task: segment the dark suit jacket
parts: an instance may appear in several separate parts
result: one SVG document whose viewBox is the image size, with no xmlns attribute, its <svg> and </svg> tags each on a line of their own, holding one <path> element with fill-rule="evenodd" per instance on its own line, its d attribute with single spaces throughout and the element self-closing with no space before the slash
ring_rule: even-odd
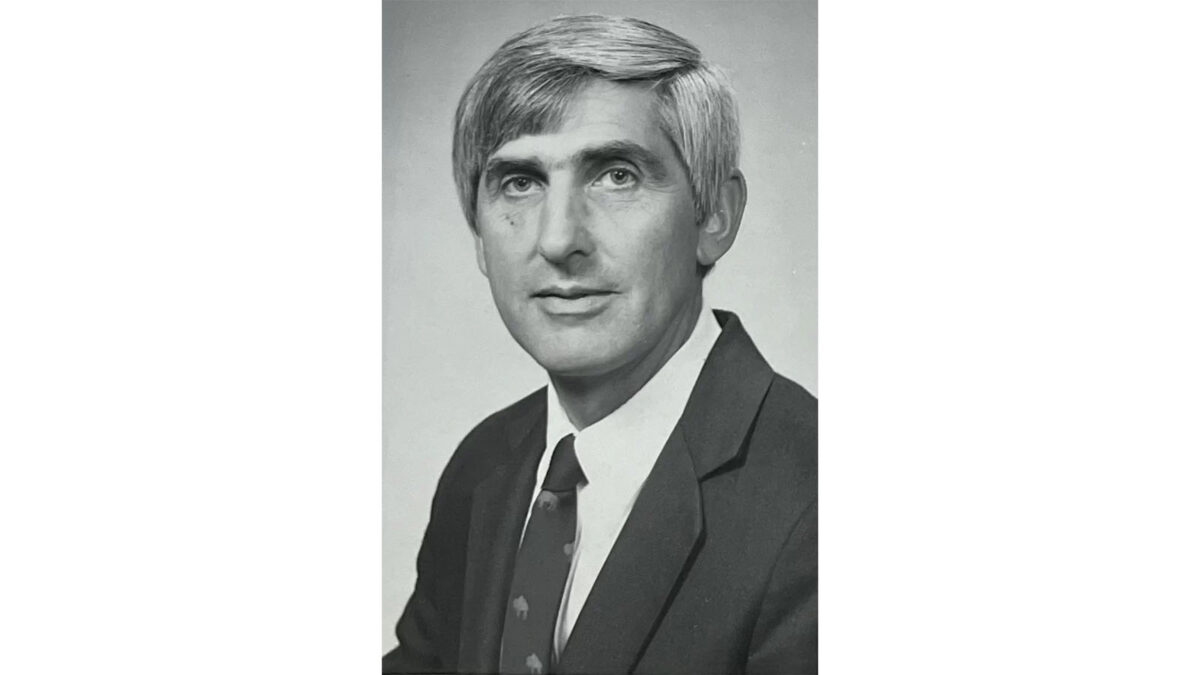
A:
<svg viewBox="0 0 1200 675">
<path fill-rule="evenodd" d="M 716 312 L 724 330 L 704 366 L 682 416 L 658 458 L 579 615 L 555 673 L 815 673 L 817 660 L 817 400 L 800 386 L 773 372 L 732 313 Z M 396 629 L 400 645 L 383 659 L 383 673 L 432 672 L 494 672 L 498 668 L 500 643 L 514 562 L 545 441 L 546 393 L 545 388 L 484 420 L 465 438 L 445 469 L 434 498 L 430 520 L 418 558 L 418 582 Z"/>
</svg>

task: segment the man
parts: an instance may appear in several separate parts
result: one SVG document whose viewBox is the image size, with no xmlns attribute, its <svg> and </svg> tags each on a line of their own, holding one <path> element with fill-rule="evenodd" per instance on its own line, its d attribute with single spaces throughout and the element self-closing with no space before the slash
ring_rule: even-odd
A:
<svg viewBox="0 0 1200 675">
<path fill-rule="evenodd" d="M 617 673 L 816 672 L 816 401 L 805 389 L 773 372 L 732 313 L 712 311 L 703 301 L 703 279 L 736 238 L 746 198 L 745 179 L 737 168 L 738 130 L 734 100 L 725 79 L 684 38 L 635 19 L 577 16 L 556 19 L 512 37 L 483 66 L 464 92 L 456 116 L 453 162 L 460 200 L 475 237 L 477 258 L 505 326 L 547 374 L 550 385 L 484 420 L 463 441 L 441 476 L 418 561 L 417 585 L 396 628 L 399 646 L 384 657 L 384 672 Z"/>
</svg>

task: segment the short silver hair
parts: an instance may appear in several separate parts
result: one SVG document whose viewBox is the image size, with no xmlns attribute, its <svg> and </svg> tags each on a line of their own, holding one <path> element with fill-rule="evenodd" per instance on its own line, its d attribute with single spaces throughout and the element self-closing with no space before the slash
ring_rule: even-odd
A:
<svg viewBox="0 0 1200 675">
<path fill-rule="evenodd" d="M 665 29 L 645 21 L 624 17 L 580 15 L 555 18 L 511 37 L 485 62 L 466 88 L 456 111 L 453 150 L 453 166 L 458 195 L 469 225 L 475 230 L 479 178 L 488 159 L 500 146 L 523 135 L 544 133 L 556 129 L 575 93 L 594 80 L 648 84 L 659 99 L 658 111 L 663 131 L 670 138 L 687 173 L 700 223 L 717 210 L 721 184 L 737 169 L 740 139 L 736 102 L 725 74 L 704 59 L 694 44 Z"/>
</svg>

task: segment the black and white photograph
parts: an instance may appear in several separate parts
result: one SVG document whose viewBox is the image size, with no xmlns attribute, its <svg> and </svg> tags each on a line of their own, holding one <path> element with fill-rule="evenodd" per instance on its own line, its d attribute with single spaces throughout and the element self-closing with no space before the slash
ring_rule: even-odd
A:
<svg viewBox="0 0 1200 675">
<path fill-rule="evenodd" d="M 948 0 L 369 0 L 364 2 L 9 2 L 0 30 L 0 675 L 502 674 L 507 675 L 1106 675 L 1199 673 L 1200 351 L 1200 199 L 1199 8 L 1188 3 L 970 2 Z"/>
<path fill-rule="evenodd" d="M 816 129 L 816 3 L 429 3 L 390 0 L 384 4 L 384 673 L 816 673 L 817 669 Z"/>
</svg>

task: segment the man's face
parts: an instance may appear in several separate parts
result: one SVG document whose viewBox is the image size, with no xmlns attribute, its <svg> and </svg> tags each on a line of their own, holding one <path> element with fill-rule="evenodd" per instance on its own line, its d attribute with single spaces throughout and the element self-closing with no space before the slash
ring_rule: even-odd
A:
<svg viewBox="0 0 1200 675">
<path fill-rule="evenodd" d="M 698 225 L 686 172 L 658 121 L 654 95 L 641 86 L 598 81 L 580 90 L 566 112 L 560 129 L 552 133 L 522 136 L 501 146 L 489 159 L 479 184 L 476 244 L 480 267 L 488 278 L 500 315 L 517 342 L 550 374 L 566 376 L 597 376 L 632 368 L 649 359 L 666 359 L 664 352 L 684 340 L 700 305 L 701 279 L 697 265 Z"/>
</svg>

